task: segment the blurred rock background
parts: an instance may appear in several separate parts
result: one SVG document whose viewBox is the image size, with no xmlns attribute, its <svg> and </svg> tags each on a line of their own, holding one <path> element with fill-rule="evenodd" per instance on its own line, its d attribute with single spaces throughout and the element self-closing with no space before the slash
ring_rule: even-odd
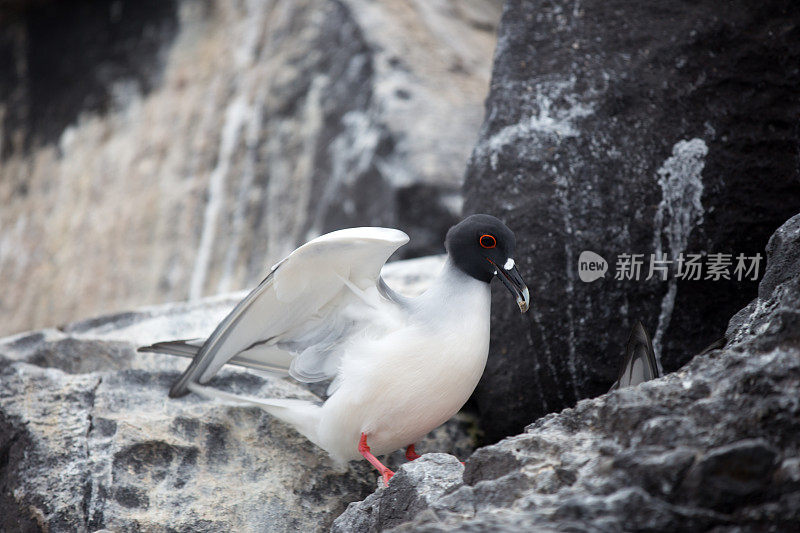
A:
<svg viewBox="0 0 800 533">
<path fill-rule="evenodd" d="M 385 225 L 405 229 L 414 239 L 400 254 L 409 257 L 441 252 L 444 232 L 460 215 L 463 172 L 482 119 L 501 5 L 499 0 L 397 2 L 252 0 L 242 1 L 31 1 L 0 3 L 0 317 L 0 334 L 56 325 L 94 314 L 240 289 L 258 282 L 268 267 L 304 240 L 332 229 L 357 225 Z"/>
</svg>

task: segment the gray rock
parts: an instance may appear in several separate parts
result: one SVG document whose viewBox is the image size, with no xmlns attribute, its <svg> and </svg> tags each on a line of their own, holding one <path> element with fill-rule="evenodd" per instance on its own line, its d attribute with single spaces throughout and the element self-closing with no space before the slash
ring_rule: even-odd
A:
<svg viewBox="0 0 800 533">
<path fill-rule="evenodd" d="M 519 269 L 531 287 L 532 309 L 522 318 L 500 290 L 495 296 L 490 362 L 475 397 L 489 442 L 520 431 L 531 420 L 609 390 L 628 334 L 637 319 L 652 333 L 654 347 L 666 372 L 677 369 L 706 346 L 722 336 L 729 318 L 756 295 L 757 281 L 735 279 L 736 256 L 761 254 L 770 234 L 800 207 L 800 134 L 790 117 L 800 113 L 800 43 L 795 30 L 800 23 L 800 11 L 792 1 L 775 0 L 759 3 L 720 0 L 639 2 L 511 0 L 504 6 L 485 121 L 468 167 L 465 186 L 465 212 L 492 212 L 517 232 Z M 731 280 L 676 280 L 673 270 L 666 282 L 656 276 L 647 282 L 649 254 L 666 252 L 673 261 L 681 253 L 732 253 Z M 586 250 L 600 254 L 610 265 L 603 279 L 584 284 L 577 275 L 578 257 Z M 646 254 L 640 281 L 614 279 L 619 254 Z"/>
<path fill-rule="evenodd" d="M 771 259 L 759 288 L 758 297 L 731 319 L 725 336 L 731 345 L 745 342 L 754 343 L 761 349 L 768 349 L 780 342 L 792 341 L 800 345 L 800 311 L 796 308 L 797 296 L 800 292 L 800 215 L 796 215 L 776 231 L 767 245 L 767 253 Z"/>
<path fill-rule="evenodd" d="M 349 531 L 587 531 L 795 531 L 800 520 L 800 426 L 800 346 L 795 329 L 762 327 L 800 309 L 800 286 L 795 275 L 800 219 L 798 215 L 779 229 L 770 241 L 768 265 L 755 303 L 760 313 L 739 315 L 730 326 L 741 333 L 728 347 L 695 357 L 685 367 L 662 378 L 579 402 L 575 407 L 543 417 L 527 427 L 523 433 L 479 449 L 467 461 L 462 480 L 426 502 L 423 510 L 399 525 L 375 511 L 390 505 L 389 489 L 379 490 L 362 502 L 352 504 L 339 520 L 349 525 Z M 429 490 L 441 490 L 436 480 L 423 479 L 414 487 L 398 482 L 391 501 L 405 502 Z M 444 465 L 426 464 L 432 479 L 436 472 L 447 475 Z"/>
<path fill-rule="evenodd" d="M 409 2 L 350 0 L 257 0 L 249 2 L 174 0 L 147 2 L 104 0 L 84 4 L 80 9 L 49 0 L 0 6 L 4 30 L 0 36 L 0 194 L 0 275 L 6 289 L 0 303 L 0 335 L 70 322 L 77 317 L 237 290 L 255 284 L 284 254 L 317 234 L 347 226 L 386 225 L 406 230 L 414 239 L 398 256 L 413 257 L 441 252 L 445 230 L 460 214 L 463 171 L 480 125 L 500 11 L 499 0 Z"/>
<path fill-rule="evenodd" d="M 461 485 L 464 468 L 456 458 L 450 455 L 439 453 L 433 453 L 424 455 L 415 461 L 404 464 L 395 474 L 387 488 L 381 488 L 362 502 L 352 503 L 344 513 L 336 519 L 330 531 L 345 533 L 355 531 L 374 531 L 393 527 L 409 520 L 430 507 L 431 502 L 437 500 L 450 489 Z"/>
<path fill-rule="evenodd" d="M 365 494 L 374 485 L 369 470 L 360 465 L 343 474 L 335 472 L 326 457 L 293 431 L 256 409 L 241 409 L 193 399 L 179 402 L 166 401 L 163 394 L 177 374 L 137 370 L 71 375 L 52 369 L 18 363 L 3 368 L 2 411 L 5 419 L 1 433 L 12 437 L 5 445 L 9 452 L 2 514 L 8 522 L 31 521 L 50 531 L 93 531 L 103 526 L 113 530 L 173 528 L 188 531 L 312 529 L 333 519 L 353 497 Z M 239 391 L 265 395 L 309 395 L 305 390 L 284 384 L 268 384 L 252 375 L 245 379 L 226 373 Z"/>
<path fill-rule="evenodd" d="M 324 531 L 351 501 L 364 499 L 375 487 L 378 476 L 366 462 L 353 463 L 346 472 L 336 471 L 326 454 L 288 427 L 258 409 L 204 400 L 192 394 L 180 400 L 168 400 L 166 393 L 188 361 L 164 355 L 135 353 L 135 347 L 159 340 L 206 335 L 242 295 L 232 294 L 192 303 L 166 305 L 73 323 L 59 330 L 44 330 L 0 340 L 0 531 L 94 531 L 104 528 L 114 531 Z M 273 380 L 245 370 L 225 369 L 212 383 L 226 390 L 263 397 L 316 397 L 291 380 Z M 474 449 L 468 432 L 474 432 L 474 421 L 462 414 L 418 443 L 419 452 L 440 451 L 468 455 Z M 442 256 L 395 263 L 386 273 L 387 283 L 405 294 L 418 293 L 442 265 Z M 406 461 L 400 453 L 385 459 L 392 469 Z M 413 509 L 421 508 L 431 493 L 407 501 Z M 446 462 L 451 456 L 433 454 Z"/>
</svg>

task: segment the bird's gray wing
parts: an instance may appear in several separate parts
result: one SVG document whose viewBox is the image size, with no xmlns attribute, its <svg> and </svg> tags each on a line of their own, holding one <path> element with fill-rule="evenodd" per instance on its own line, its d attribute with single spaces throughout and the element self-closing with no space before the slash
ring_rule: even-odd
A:
<svg viewBox="0 0 800 533">
<path fill-rule="evenodd" d="M 319 237 L 298 248 L 277 265 L 267 277 L 232 310 L 200 348 L 192 362 L 170 391 L 172 398 L 188 393 L 187 383 L 193 382 L 206 383 L 226 363 L 236 356 L 238 362 L 250 360 L 256 366 L 278 373 L 288 374 L 303 381 L 316 381 L 332 377 L 337 369 L 337 347 L 357 328 L 364 328 L 364 323 L 385 317 L 386 306 L 397 306 L 379 293 L 378 284 L 381 269 L 393 252 L 408 241 L 408 236 L 400 230 L 367 227 L 340 230 Z M 373 312 L 364 312 L 365 307 L 383 306 Z"/>
</svg>

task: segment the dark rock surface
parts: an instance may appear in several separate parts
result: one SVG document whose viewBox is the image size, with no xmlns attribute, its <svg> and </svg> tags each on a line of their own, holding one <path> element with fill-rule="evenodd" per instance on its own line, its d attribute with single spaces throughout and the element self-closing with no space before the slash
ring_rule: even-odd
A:
<svg viewBox="0 0 800 533">
<path fill-rule="evenodd" d="M 375 488 L 377 476 L 366 462 L 353 463 L 346 472 L 336 471 L 326 454 L 288 427 L 258 409 L 204 400 L 192 394 L 181 400 L 168 400 L 166 393 L 188 361 L 158 354 L 135 353 L 135 348 L 160 339 L 205 336 L 242 296 L 238 293 L 188 304 L 173 304 L 73 323 L 59 330 L 43 330 L 0 340 L 0 531 L 84 532 L 104 529 L 115 531 L 325 531 L 350 502 L 366 497 Z M 288 380 L 273 380 L 248 371 L 225 369 L 214 386 L 263 397 L 314 397 L 304 388 Z M 417 447 L 421 451 L 443 451 L 465 457 L 474 450 L 469 433 L 475 422 L 461 415 L 435 431 Z M 442 264 L 441 256 L 395 263 L 384 272 L 390 285 L 407 294 L 418 293 Z M 386 459 L 392 469 L 406 461 L 400 452 Z M 427 495 L 407 501 L 411 509 L 421 508 Z M 460 473 L 462 466 L 448 455 L 442 460 L 456 463 Z"/>
<path fill-rule="evenodd" d="M 771 238 L 767 246 L 767 252 L 770 257 L 770 264 L 759 286 L 758 297 L 744 308 L 731 319 L 725 336 L 732 343 L 742 342 L 746 340 L 757 344 L 760 349 L 769 349 L 782 342 L 790 342 L 800 346 L 800 311 L 797 304 L 797 298 L 800 293 L 800 214 L 789 220 Z"/>
<path fill-rule="evenodd" d="M 640 319 L 650 331 L 666 372 L 675 370 L 724 333 L 727 319 L 756 295 L 757 281 L 677 280 L 672 270 L 667 281 L 647 278 L 650 254 L 726 253 L 736 256 L 761 254 L 772 231 L 800 209 L 800 135 L 796 119 L 800 110 L 800 10 L 794 0 L 745 1 L 535 1 L 509 0 L 502 19 L 485 122 L 468 168 L 465 189 L 466 212 L 493 212 L 517 232 L 519 269 L 531 288 L 532 311 L 522 318 L 496 294 L 490 363 L 475 397 L 490 441 L 518 432 L 532 419 L 609 390 L 631 325 Z M 577 276 L 578 255 L 588 249 L 606 258 L 610 272 L 593 283 L 583 283 Z M 613 279 L 618 254 L 646 254 L 640 281 Z"/>
<path fill-rule="evenodd" d="M 419 484 L 409 486 L 405 477 L 349 508 L 335 523 L 334 530 L 377 531 L 394 527 L 393 531 L 574 531 L 578 532 L 655 531 L 797 531 L 800 520 L 800 342 L 797 329 L 786 318 L 800 315 L 800 284 L 796 273 L 800 242 L 800 214 L 781 227 L 770 240 L 768 269 L 760 286 L 760 297 L 730 322 L 735 338 L 723 349 L 698 356 L 680 370 L 656 380 L 577 403 L 576 407 L 548 415 L 527 427 L 525 432 L 477 450 L 467 461 L 462 482 L 454 484 L 449 477 L 454 467 L 441 458 L 423 464 L 425 472 L 413 472 Z M 426 499 L 414 518 L 399 525 L 385 510 L 392 502 L 417 501 L 418 494 L 440 494 Z"/>
</svg>

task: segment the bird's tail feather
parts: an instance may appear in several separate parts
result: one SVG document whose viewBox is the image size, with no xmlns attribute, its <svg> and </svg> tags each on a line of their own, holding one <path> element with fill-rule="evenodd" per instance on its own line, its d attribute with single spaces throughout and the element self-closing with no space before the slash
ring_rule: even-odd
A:
<svg viewBox="0 0 800 533">
<path fill-rule="evenodd" d="M 203 339 L 189 339 L 187 340 L 179 340 L 175 341 L 159 342 L 152 345 L 138 348 L 137 352 L 144 352 L 161 353 L 192 358 L 198 353 L 202 346 Z"/>
<path fill-rule="evenodd" d="M 296 399 L 264 399 L 238 395 L 222 391 L 193 382 L 189 382 L 187 386 L 190 390 L 207 398 L 223 400 L 239 404 L 257 406 L 271 415 L 292 426 L 312 442 L 319 445 L 317 437 L 321 407 L 311 401 Z"/>
</svg>

